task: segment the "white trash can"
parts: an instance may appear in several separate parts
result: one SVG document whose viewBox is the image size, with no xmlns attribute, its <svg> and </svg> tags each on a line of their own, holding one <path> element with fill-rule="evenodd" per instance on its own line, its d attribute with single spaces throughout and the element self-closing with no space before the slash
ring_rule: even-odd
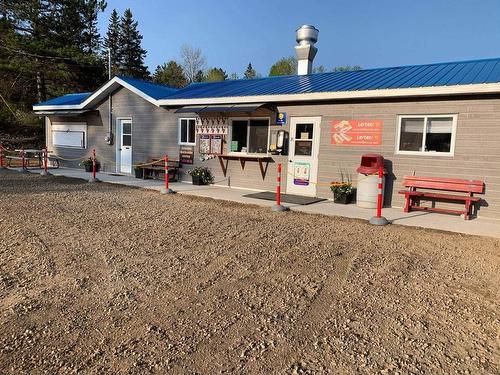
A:
<svg viewBox="0 0 500 375">
<path fill-rule="evenodd" d="M 378 174 L 371 174 L 369 175 L 358 173 L 356 200 L 357 206 L 363 208 L 377 208 L 378 192 Z M 383 183 L 382 196 L 384 200 L 385 184 L 385 174 L 382 179 Z"/>
</svg>

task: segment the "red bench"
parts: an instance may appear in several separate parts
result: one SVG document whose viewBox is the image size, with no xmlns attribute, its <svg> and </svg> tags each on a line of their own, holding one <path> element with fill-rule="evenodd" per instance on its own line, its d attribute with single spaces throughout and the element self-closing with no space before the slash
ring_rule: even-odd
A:
<svg viewBox="0 0 500 375">
<path fill-rule="evenodd" d="M 464 215 L 465 221 L 470 219 L 472 205 L 480 201 L 481 198 L 472 196 L 475 193 L 483 194 L 484 190 L 484 181 L 430 177 L 412 176 L 404 176 L 403 186 L 409 189 L 398 192 L 404 194 L 406 202 L 404 208 L 404 212 L 409 212 L 412 210 L 431 211 L 452 214 Z M 424 206 L 419 205 L 422 199 L 457 202 L 463 202 L 465 206 L 464 210 L 449 209 Z M 441 191 L 454 192 L 461 192 L 466 194 L 439 193 L 435 190 Z M 424 191 L 416 189 L 426 189 Z"/>
</svg>

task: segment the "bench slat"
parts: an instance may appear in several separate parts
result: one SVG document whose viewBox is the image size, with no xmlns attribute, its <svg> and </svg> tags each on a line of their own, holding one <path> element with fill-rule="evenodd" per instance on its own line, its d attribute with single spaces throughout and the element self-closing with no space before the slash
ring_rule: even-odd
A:
<svg viewBox="0 0 500 375">
<path fill-rule="evenodd" d="M 483 193 L 484 189 L 484 182 L 475 180 L 449 179 L 432 178 L 428 177 L 412 176 L 405 176 L 402 184 L 406 187 L 430 189 L 439 190 L 463 192 L 474 193 Z"/>
<path fill-rule="evenodd" d="M 417 191 L 411 192 L 413 191 L 399 191 L 400 194 L 408 194 L 411 196 L 427 198 L 442 199 L 449 200 L 466 201 L 468 200 L 473 202 L 477 202 L 481 200 L 481 198 L 477 197 L 471 197 L 463 195 L 458 195 L 446 194 L 427 192 Z"/>
</svg>

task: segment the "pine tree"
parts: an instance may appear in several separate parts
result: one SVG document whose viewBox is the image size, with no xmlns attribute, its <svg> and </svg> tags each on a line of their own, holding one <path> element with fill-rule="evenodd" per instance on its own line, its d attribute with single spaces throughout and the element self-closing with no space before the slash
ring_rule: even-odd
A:
<svg viewBox="0 0 500 375">
<path fill-rule="evenodd" d="M 144 64 L 144 59 L 147 52 L 141 47 L 142 36 L 138 30 L 138 22 L 133 20 L 132 10 L 126 9 L 121 20 L 120 31 L 120 51 L 122 59 L 121 64 L 120 73 L 127 76 L 144 79 L 149 77 L 149 73 L 147 68 Z"/>
<path fill-rule="evenodd" d="M 257 75 L 255 70 L 253 68 L 251 63 L 249 63 L 247 67 L 245 72 L 244 73 L 244 77 L 247 79 L 254 79 L 256 76 Z"/>
<path fill-rule="evenodd" d="M 101 37 L 98 30 L 98 13 L 104 11 L 106 7 L 106 0 L 86 0 L 84 6 L 82 16 L 84 23 L 85 27 L 82 34 L 82 41 L 83 49 L 85 53 L 91 53 L 95 55 L 99 54 L 100 47 Z"/>
<path fill-rule="evenodd" d="M 111 55 L 111 77 L 119 73 L 122 63 L 122 52 L 120 48 L 120 43 L 121 39 L 120 32 L 121 29 L 119 16 L 117 11 L 113 8 L 109 22 L 107 32 L 104 40 L 102 53 L 105 58 L 107 64 L 108 57 L 108 53 L 112 54 Z"/>
<path fill-rule="evenodd" d="M 193 82 L 204 82 L 206 79 L 204 72 L 201 69 L 197 71 L 194 77 Z"/>
</svg>

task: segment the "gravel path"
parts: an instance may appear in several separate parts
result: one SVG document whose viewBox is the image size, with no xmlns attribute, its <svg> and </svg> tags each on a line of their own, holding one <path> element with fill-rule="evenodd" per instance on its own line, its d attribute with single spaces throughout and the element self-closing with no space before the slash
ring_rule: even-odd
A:
<svg viewBox="0 0 500 375">
<path fill-rule="evenodd" d="M 499 331 L 500 240 L 398 226 L 372 227 L 358 220 L 294 213 L 278 214 L 261 207 L 182 196 L 162 196 L 154 192 L 64 178 L 27 175 L 0 170 L 0 374 L 266 374 L 498 374 L 500 370 Z"/>
</svg>

